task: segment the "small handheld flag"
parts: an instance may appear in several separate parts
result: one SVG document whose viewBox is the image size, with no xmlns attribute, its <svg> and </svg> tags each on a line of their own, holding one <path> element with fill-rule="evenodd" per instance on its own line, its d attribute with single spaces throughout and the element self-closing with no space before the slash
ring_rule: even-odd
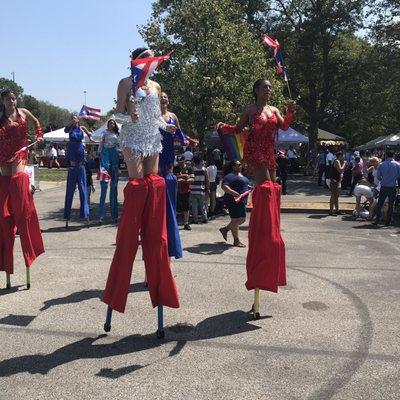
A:
<svg viewBox="0 0 400 400">
<path fill-rule="evenodd" d="M 266 34 L 264 34 L 264 36 L 263 43 L 268 46 L 274 49 L 274 58 L 276 62 L 277 66 L 277 70 L 279 74 L 282 74 L 284 79 L 287 84 L 288 89 L 290 98 L 292 97 L 289 85 L 284 63 L 283 58 L 278 40 L 272 38 Z"/>
<path fill-rule="evenodd" d="M 79 113 L 79 118 L 84 119 L 90 121 L 97 121 L 101 119 L 101 109 L 93 108 L 94 107 L 89 107 L 85 105 L 83 105 Z"/>
<path fill-rule="evenodd" d="M 135 59 L 131 61 L 131 74 L 133 93 L 135 94 L 138 89 L 143 86 L 145 81 L 151 76 L 152 76 L 154 72 L 162 63 L 170 58 L 172 51 L 166 55 L 155 57 L 150 57 Z"/>
</svg>

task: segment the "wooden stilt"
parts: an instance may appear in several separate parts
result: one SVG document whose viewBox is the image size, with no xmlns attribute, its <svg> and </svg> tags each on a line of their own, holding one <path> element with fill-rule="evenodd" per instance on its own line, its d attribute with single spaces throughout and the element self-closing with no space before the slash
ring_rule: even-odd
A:
<svg viewBox="0 0 400 400">
<path fill-rule="evenodd" d="M 254 291 L 254 296 L 253 313 L 253 317 L 255 320 L 260 319 L 260 315 L 259 311 L 260 305 L 260 292 L 259 288 L 255 288 Z"/>
<path fill-rule="evenodd" d="M 11 288 L 11 283 L 10 274 L 7 274 L 6 272 L 6 288 L 9 289 Z"/>
<path fill-rule="evenodd" d="M 158 324 L 157 337 L 161 339 L 165 337 L 165 334 L 163 320 L 163 307 L 164 306 L 160 305 L 158 307 Z"/>
<path fill-rule="evenodd" d="M 31 286 L 30 281 L 30 268 L 26 268 L 26 282 L 27 290 L 29 290 Z"/>
<path fill-rule="evenodd" d="M 112 311 L 113 311 L 111 307 L 109 305 L 107 309 L 106 320 L 104 326 L 104 331 L 106 332 L 110 332 L 111 328 Z"/>
</svg>

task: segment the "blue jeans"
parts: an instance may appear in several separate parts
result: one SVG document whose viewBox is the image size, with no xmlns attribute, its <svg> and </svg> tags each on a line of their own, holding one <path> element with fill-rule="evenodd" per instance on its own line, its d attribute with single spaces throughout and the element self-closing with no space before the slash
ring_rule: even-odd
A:
<svg viewBox="0 0 400 400">
<path fill-rule="evenodd" d="M 118 220 L 118 175 L 119 155 L 118 151 L 114 148 L 103 148 L 101 155 L 101 166 L 109 173 L 111 177 L 110 186 L 110 210 L 111 216 L 113 220 Z M 101 190 L 99 207 L 98 216 L 99 219 L 103 219 L 105 212 L 105 204 L 108 187 L 108 182 L 101 180 L 100 183 Z"/>
<path fill-rule="evenodd" d="M 385 223 L 387 225 L 389 225 L 391 221 L 393 212 L 394 205 L 396 197 L 396 188 L 394 187 L 386 187 L 382 186 L 379 194 L 378 201 L 375 211 L 376 215 L 376 222 L 378 225 L 381 221 L 381 213 L 382 207 L 386 199 L 387 197 L 388 199 L 388 208 L 387 219 Z"/>
</svg>

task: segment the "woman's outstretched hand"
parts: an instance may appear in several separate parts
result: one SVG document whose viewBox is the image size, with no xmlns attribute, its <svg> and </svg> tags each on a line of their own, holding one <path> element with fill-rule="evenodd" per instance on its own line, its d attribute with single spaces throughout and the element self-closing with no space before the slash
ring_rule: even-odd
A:
<svg viewBox="0 0 400 400">
<path fill-rule="evenodd" d="M 296 105 L 296 101 L 291 99 L 291 101 L 290 99 L 287 103 L 287 109 L 291 111 L 295 111 Z"/>
</svg>

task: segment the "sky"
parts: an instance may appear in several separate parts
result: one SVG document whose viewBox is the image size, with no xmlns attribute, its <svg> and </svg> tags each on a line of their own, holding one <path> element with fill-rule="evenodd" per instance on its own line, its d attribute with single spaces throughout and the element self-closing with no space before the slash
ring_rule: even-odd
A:
<svg viewBox="0 0 400 400">
<path fill-rule="evenodd" d="M 2 2 L 0 28 L 0 76 L 11 80 L 13 71 L 15 75 L 15 82 L 24 88 L 24 93 L 72 111 L 79 111 L 84 102 L 84 91 L 87 91 L 87 105 L 100 108 L 104 114 L 113 107 L 118 83 L 120 79 L 129 75 L 130 51 L 145 44 L 136 27 L 144 24 L 150 19 L 152 1 L 148 0 L 65 0 L 22 0 L 17 3 L 9 1 Z"/>
</svg>

